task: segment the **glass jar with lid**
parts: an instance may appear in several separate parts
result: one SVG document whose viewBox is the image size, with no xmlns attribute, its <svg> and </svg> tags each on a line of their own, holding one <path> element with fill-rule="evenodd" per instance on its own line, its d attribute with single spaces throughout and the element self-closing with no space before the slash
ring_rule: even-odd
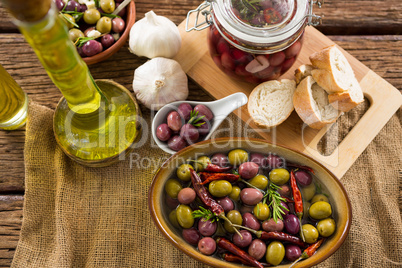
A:
<svg viewBox="0 0 402 268">
<path fill-rule="evenodd" d="M 208 44 L 210 55 L 217 66 L 225 73 L 234 78 L 253 83 L 258 83 L 276 79 L 290 68 L 294 63 L 302 48 L 304 28 L 308 25 L 318 25 L 321 18 L 312 12 L 314 3 L 321 7 L 321 2 L 312 0 L 211 0 L 203 3 L 195 10 L 190 11 L 187 18 L 186 31 L 208 29 Z M 189 28 L 191 14 L 196 12 L 196 20 L 193 27 Z M 204 15 L 205 19 L 200 22 L 199 15 Z"/>
</svg>

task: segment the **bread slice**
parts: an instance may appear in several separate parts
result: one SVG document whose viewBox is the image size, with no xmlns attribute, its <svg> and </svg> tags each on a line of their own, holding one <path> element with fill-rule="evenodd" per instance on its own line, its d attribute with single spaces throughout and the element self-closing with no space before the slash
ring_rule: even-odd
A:
<svg viewBox="0 0 402 268">
<path fill-rule="evenodd" d="M 254 88 L 249 97 L 248 106 L 248 111 L 255 124 L 261 127 L 274 127 L 286 120 L 294 109 L 292 100 L 296 85 L 295 80 L 283 79 L 279 81 L 275 80 L 265 82 Z"/>
<path fill-rule="evenodd" d="M 326 48 L 321 51 L 314 53 L 309 57 L 312 64 L 316 69 L 311 71 L 313 77 L 316 82 L 330 94 L 335 93 L 339 93 L 347 91 L 353 86 L 354 80 L 356 80 L 354 73 L 351 67 L 346 58 L 338 48 L 334 45 Z"/>
<path fill-rule="evenodd" d="M 310 76 L 311 76 L 311 71 L 315 68 L 311 65 L 308 64 L 304 65 L 299 66 L 299 68 L 295 70 L 295 74 L 296 84 L 298 85 L 305 77 Z"/>
<path fill-rule="evenodd" d="M 297 87 L 293 96 L 293 103 L 296 111 L 300 118 L 308 125 L 312 128 L 316 129 L 320 129 L 326 125 L 332 123 L 334 123 L 341 114 L 338 110 L 336 110 L 333 106 L 329 104 L 328 95 L 326 91 L 316 83 L 312 76 L 308 76 L 303 79 Z"/>
<path fill-rule="evenodd" d="M 347 92 L 337 93 L 331 94 L 328 96 L 330 104 L 336 109 L 337 109 L 343 112 L 347 112 L 358 105 L 364 101 L 364 96 L 359 83 L 358 83 L 356 79 L 354 86 Z"/>
</svg>

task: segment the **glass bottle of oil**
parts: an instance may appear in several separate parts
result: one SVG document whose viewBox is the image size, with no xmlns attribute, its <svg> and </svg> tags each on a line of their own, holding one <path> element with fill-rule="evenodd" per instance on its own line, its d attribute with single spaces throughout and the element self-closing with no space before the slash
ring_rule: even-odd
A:
<svg viewBox="0 0 402 268">
<path fill-rule="evenodd" d="M 22 127 L 26 123 L 28 104 L 28 99 L 27 95 L 10 75 L 0 64 L 0 129 L 9 130 L 13 130 Z"/>
<path fill-rule="evenodd" d="M 139 111 L 137 104 L 127 89 L 120 85 L 109 80 L 94 81 L 85 62 L 80 57 L 74 45 L 68 37 L 67 27 L 57 15 L 57 10 L 53 7 L 48 10 L 46 15 L 38 21 L 33 22 L 21 21 L 16 22 L 21 32 L 32 47 L 52 80 L 64 96 L 59 103 L 54 116 L 54 131 L 57 141 L 66 154 L 80 163 L 91 166 L 102 166 L 113 162 L 126 153 L 128 148 L 133 144 L 138 133 L 137 118 Z M 27 0 L 31 2 L 37 0 Z"/>
</svg>

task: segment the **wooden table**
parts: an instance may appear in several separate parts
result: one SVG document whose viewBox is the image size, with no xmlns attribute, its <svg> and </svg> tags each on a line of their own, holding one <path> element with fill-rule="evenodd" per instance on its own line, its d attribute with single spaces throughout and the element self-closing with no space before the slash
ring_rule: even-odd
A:
<svg viewBox="0 0 402 268">
<path fill-rule="evenodd" d="M 359 60 L 400 90 L 402 90 L 402 1 L 398 0 L 381 1 L 377 0 L 358 0 L 350 1 L 326 0 L 321 10 L 316 9 L 316 14 L 324 14 L 323 24 L 317 28 Z M 24 197 L 24 164 L 23 155 L 25 132 L 25 128 L 15 131 L 0 131 L 0 267 L 9 267 L 11 263 L 18 240 L 22 221 L 22 213 Z M 54 86 L 42 67 L 33 51 L 12 23 L 4 8 L 0 7 L 0 62 L 28 94 L 30 99 L 45 106 L 55 108 L 61 94 Z M 95 79 L 102 78 L 112 79 L 131 89 L 134 69 L 144 63 L 145 59 L 140 59 L 128 52 L 127 47 L 123 47 L 120 51 L 107 61 L 90 66 L 91 72 Z M 160 0 L 149 1 L 143 0 L 136 0 L 137 19 L 142 18 L 147 11 L 154 10 L 156 14 L 166 16 L 178 24 L 185 18 L 188 11 L 198 6 L 202 1 L 188 0 L 178 1 Z M 211 100 L 212 98 L 198 86 L 190 80 L 190 100 Z"/>
</svg>

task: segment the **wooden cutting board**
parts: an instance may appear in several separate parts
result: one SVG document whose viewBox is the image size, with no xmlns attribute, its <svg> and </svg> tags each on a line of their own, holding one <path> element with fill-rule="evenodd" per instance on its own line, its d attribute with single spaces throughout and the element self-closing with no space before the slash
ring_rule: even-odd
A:
<svg viewBox="0 0 402 268">
<path fill-rule="evenodd" d="M 324 156 L 317 150 L 317 144 L 329 129 L 330 125 L 320 130 L 311 129 L 305 125 L 295 112 L 283 123 L 274 129 L 262 129 L 253 124 L 248 113 L 246 105 L 236 111 L 236 115 L 268 141 L 288 147 L 307 154 L 323 164 L 339 178 L 341 178 L 397 110 L 402 106 L 402 96 L 398 90 L 344 50 L 340 48 L 349 61 L 362 88 L 365 96 L 370 101 L 370 107 L 348 134 L 338 145 L 331 155 Z M 215 98 L 219 99 L 237 92 L 243 92 L 248 96 L 256 85 L 237 81 L 228 77 L 215 65 L 210 56 L 207 45 L 207 30 L 187 32 L 185 30 L 185 20 L 179 26 L 182 39 L 182 47 L 175 59 L 180 63 L 184 71 L 196 82 Z M 335 43 L 313 27 L 306 27 L 303 47 L 297 60 L 291 69 L 280 78 L 294 79 L 294 70 L 302 64 L 309 63 L 309 55 Z M 189 20 L 194 21 L 194 18 Z"/>
</svg>

